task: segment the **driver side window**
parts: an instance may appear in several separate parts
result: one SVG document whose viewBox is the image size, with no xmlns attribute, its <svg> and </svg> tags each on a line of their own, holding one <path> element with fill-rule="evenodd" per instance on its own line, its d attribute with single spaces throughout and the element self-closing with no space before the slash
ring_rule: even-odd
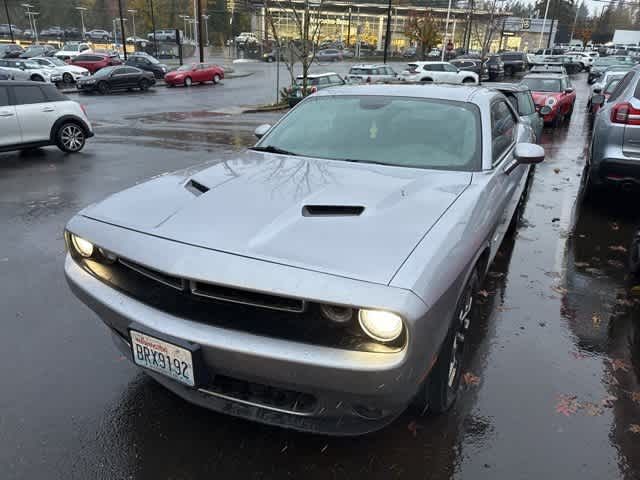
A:
<svg viewBox="0 0 640 480">
<path fill-rule="evenodd" d="M 457 72 L 458 70 L 456 67 L 450 64 L 444 64 L 444 70 L 448 72 Z"/>
<path fill-rule="evenodd" d="M 492 150 L 492 166 L 496 166 L 502 160 L 504 155 L 511 147 L 514 142 L 516 133 L 517 121 L 512 112 L 505 102 L 501 100 L 495 103 L 491 107 Z"/>
</svg>

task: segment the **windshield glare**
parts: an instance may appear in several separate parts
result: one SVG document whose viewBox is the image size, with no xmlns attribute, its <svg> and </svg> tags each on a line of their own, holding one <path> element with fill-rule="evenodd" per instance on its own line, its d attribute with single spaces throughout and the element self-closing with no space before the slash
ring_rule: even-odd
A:
<svg viewBox="0 0 640 480">
<path fill-rule="evenodd" d="M 96 77 L 101 77 L 108 76 L 118 67 L 107 67 L 99 70 L 93 75 Z"/>
<path fill-rule="evenodd" d="M 188 71 L 192 70 L 195 66 L 196 65 L 183 65 L 178 68 L 177 71 Z"/>
<path fill-rule="evenodd" d="M 611 94 L 621 79 L 620 78 L 616 78 L 616 79 L 611 80 L 607 85 L 604 91 L 604 93 L 609 94 Z"/>
<path fill-rule="evenodd" d="M 57 66 L 66 66 L 67 64 L 63 61 L 57 58 L 53 57 L 46 60 L 50 61 L 49 62 Z"/>
<path fill-rule="evenodd" d="M 561 83 L 559 79 L 543 78 L 526 78 L 522 80 L 522 84 L 526 85 L 531 91 L 542 92 L 561 92 Z"/>
<path fill-rule="evenodd" d="M 299 105 L 259 142 L 260 147 L 274 147 L 297 155 L 347 161 L 368 162 L 407 167 L 469 171 L 477 169 L 480 163 L 480 137 L 479 116 L 477 108 L 467 103 L 430 99 L 380 96 L 339 96 L 311 97 Z"/>
<path fill-rule="evenodd" d="M 66 51 L 78 51 L 79 49 L 79 45 L 77 44 L 64 44 L 61 50 Z"/>
</svg>

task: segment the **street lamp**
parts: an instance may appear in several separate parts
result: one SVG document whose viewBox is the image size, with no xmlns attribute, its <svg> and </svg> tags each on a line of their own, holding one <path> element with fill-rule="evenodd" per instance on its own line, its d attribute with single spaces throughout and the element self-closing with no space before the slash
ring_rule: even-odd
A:
<svg viewBox="0 0 640 480">
<path fill-rule="evenodd" d="M 137 12 L 138 11 L 133 9 L 129 9 L 126 11 L 132 15 L 132 27 L 134 42 L 135 44 L 136 38 L 136 33 L 135 20 L 135 16 Z"/>
<path fill-rule="evenodd" d="M 202 18 L 204 22 L 205 30 L 206 41 L 206 45 L 209 46 L 210 44 L 208 30 L 208 19 L 211 17 L 208 15 L 203 13 Z"/>
<path fill-rule="evenodd" d="M 81 23 L 83 38 L 86 34 L 86 30 L 84 20 L 84 14 L 87 10 L 87 8 L 83 7 L 76 7 L 74 8 L 80 12 L 81 19 Z"/>
</svg>

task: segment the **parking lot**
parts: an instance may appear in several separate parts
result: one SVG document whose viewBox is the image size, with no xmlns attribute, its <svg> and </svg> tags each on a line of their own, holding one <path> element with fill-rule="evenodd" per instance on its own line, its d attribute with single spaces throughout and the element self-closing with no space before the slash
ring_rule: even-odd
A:
<svg viewBox="0 0 640 480">
<path fill-rule="evenodd" d="M 585 112 L 588 93 L 585 73 L 572 77 L 578 100 L 570 124 L 544 131 L 542 142 L 547 157 L 532 176 L 523 217 L 515 235 L 506 239 L 481 291 L 481 322 L 473 325 L 471 354 L 460 399 L 449 413 L 436 418 L 409 411 L 384 430 L 357 439 L 324 437 L 260 425 L 192 406 L 155 383 L 116 351 L 102 322 L 70 293 L 63 274 L 63 227 L 78 210 L 145 179 L 205 162 L 226 161 L 254 142 L 254 127 L 276 121 L 284 112 L 241 113 L 244 106 L 272 103 L 276 96 L 274 64 L 238 64 L 236 69 L 252 75 L 226 80 L 221 85 L 171 89 L 160 87 L 146 93 L 72 96 L 85 105 L 97 131 L 82 153 L 68 157 L 54 148 L 0 154 L 0 288 L 3 292 L 3 333 L 0 337 L 0 376 L 4 381 L 0 403 L 0 459 L 4 478 L 272 478 L 343 479 L 352 478 L 505 479 L 640 479 L 640 345 L 639 302 L 625 268 L 626 248 L 637 225 L 637 195 L 612 193 L 593 205 L 582 202 L 579 191 L 591 131 Z M 350 65 L 341 63 L 316 68 L 344 74 Z M 286 70 L 281 68 L 281 86 L 287 83 Z"/>
</svg>

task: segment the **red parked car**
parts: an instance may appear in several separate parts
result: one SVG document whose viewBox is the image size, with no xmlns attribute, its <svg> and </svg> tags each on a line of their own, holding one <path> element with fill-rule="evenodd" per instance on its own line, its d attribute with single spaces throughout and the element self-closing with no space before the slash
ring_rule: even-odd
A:
<svg viewBox="0 0 640 480">
<path fill-rule="evenodd" d="M 200 83 L 211 82 L 215 84 L 224 78 L 224 69 L 218 65 L 205 63 L 195 63 L 197 64 L 183 65 L 174 71 L 170 72 L 165 75 L 165 81 L 168 87 L 172 87 L 178 85 L 183 85 L 188 87 L 195 83 Z"/>
<path fill-rule="evenodd" d="M 122 61 L 117 57 L 106 54 L 93 53 L 89 54 L 81 54 L 71 61 L 72 65 L 83 67 L 89 70 L 92 75 L 99 70 L 106 67 L 122 64 Z"/>
<path fill-rule="evenodd" d="M 573 111 L 576 99 L 576 94 L 570 83 L 569 78 L 566 74 L 560 74 L 545 73 L 541 74 L 531 74 L 527 75 L 523 78 L 521 83 L 527 86 L 531 90 L 537 112 L 544 106 L 550 107 L 551 112 L 543 117 L 545 123 L 549 123 L 554 126 L 558 126 L 565 120 L 570 118 Z"/>
</svg>

